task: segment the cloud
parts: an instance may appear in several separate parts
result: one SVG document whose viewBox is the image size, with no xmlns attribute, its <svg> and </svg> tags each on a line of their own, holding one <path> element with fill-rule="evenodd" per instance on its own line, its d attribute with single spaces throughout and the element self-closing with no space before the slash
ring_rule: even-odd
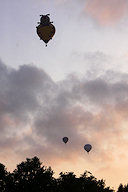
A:
<svg viewBox="0 0 128 192">
<path fill-rule="evenodd" d="M 93 0 L 91 1 L 87 0 L 85 5 L 85 9 L 84 10 L 87 15 L 93 19 L 99 24 L 103 26 L 108 25 L 112 25 L 118 22 L 127 14 L 128 8 L 128 4 L 127 0 L 113 0 L 109 1 L 103 0 Z"/>
<path fill-rule="evenodd" d="M 1 134 L 0 145 L 1 149 L 5 150 L 5 148 L 9 150 L 14 149 L 14 152 L 18 147 L 20 148 L 23 144 L 22 135 L 24 135 L 24 131 L 26 134 L 26 129 L 29 129 L 29 126 L 31 126 L 31 122 L 38 109 L 40 108 L 40 103 L 42 102 L 43 103 L 48 102 L 49 96 L 49 90 L 50 86 L 54 88 L 54 83 L 51 79 L 44 71 L 37 68 L 33 66 L 29 66 L 25 65 L 21 66 L 18 70 L 16 70 L 12 68 L 8 68 L 5 64 L 0 61 L 0 115 L 0 128 Z M 16 142 L 11 142 L 14 141 Z"/>
<path fill-rule="evenodd" d="M 0 161 L 5 162 L 7 167 L 15 168 L 17 161 L 23 160 L 27 157 L 39 156 L 44 163 L 53 166 L 57 171 L 62 171 L 64 166 L 71 167 L 75 172 L 74 164 L 80 170 L 84 171 L 83 162 L 98 174 L 99 173 L 107 171 L 106 166 L 111 169 L 115 162 L 123 162 L 124 158 L 128 160 L 128 156 L 126 153 L 128 143 L 127 132 L 128 122 L 127 118 L 128 108 L 128 78 L 127 74 L 113 73 L 109 71 L 97 77 L 97 76 L 90 79 L 86 78 L 81 79 L 73 75 L 61 81 L 55 83 L 43 70 L 31 65 L 26 65 L 20 66 L 18 70 L 10 68 L 0 61 L 0 120 L 1 124 L 0 129 L 1 132 L 0 137 Z M 88 159 L 83 147 L 87 143 L 91 143 L 93 147 L 90 154 L 93 159 Z M 63 136 L 69 136 L 69 142 L 65 145 L 62 141 Z M 105 177 L 108 177 L 107 172 Z"/>
</svg>

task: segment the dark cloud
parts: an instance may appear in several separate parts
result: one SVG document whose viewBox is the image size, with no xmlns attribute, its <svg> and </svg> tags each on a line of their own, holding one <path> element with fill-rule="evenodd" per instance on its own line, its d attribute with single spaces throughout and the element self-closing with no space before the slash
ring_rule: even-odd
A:
<svg viewBox="0 0 128 192">
<path fill-rule="evenodd" d="M 0 115 L 1 113 L 0 117 L 1 143 L 1 147 L 4 147 L 6 141 L 6 147 L 8 144 L 8 148 L 16 146 L 20 148 L 20 143 L 22 139 L 17 135 L 22 135 L 22 132 L 26 126 L 30 124 L 36 114 L 38 110 L 40 110 L 41 103 L 45 105 L 51 97 L 50 96 L 50 95 L 53 91 L 50 94 L 50 91 L 55 89 L 55 85 L 53 81 L 51 79 L 44 71 L 37 68 L 33 66 L 29 66 L 25 65 L 21 66 L 18 70 L 11 68 L 6 67 L 6 66 L 1 60 L 0 65 Z M 11 142 L 11 145 L 10 142 L 10 138 L 11 138 L 16 141 L 15 142 Z M 17 138 L 16 140 L 14 139 Z"/>
<path fill-rule="evenodd" d="M 29 66 L 25 65 L 21 67 L 17 70 L 13 69 L 9 70 L 7 70 L 5 66 L 2 74 L 2 71 L 1 71 L 3 78 L 1 78 L 1 99 L 2 111 L 3 111 L 15 116 L 18 116 L 18 114 L 22 117 L 26 115 L 24 113 L 28 112 L 28 113 L 33 111 L 34 112 L 39 106 L 39 102 L 44 100 L 46 99 L 48 100 L 47 94 L 49 93 L 50 88 L 54 86 L 53 82 L 50 78 L 44 71 L 37 68 L 33 66 Z M 3 66 L 3 65 L 4 64 L 0 65 Z"/>
<path fill-rule="evenodd" d="M 88 98 L 88 101 L 94 104 L 102 106 L 102 104 L 113 104 L 121 102 L 127 99 L 128 87 L 128 82 L 120 81 L 115 83 L 108 81 L 104 81 L 106 80 L 98 78 L 96 79 L 84 82 L 81 82 L 80 86 L 75 88 L 74 93 L 75 94 L 79 95 L 79 99 L 80 98 L 84 100 L 87 100 Z"/>
</svg>

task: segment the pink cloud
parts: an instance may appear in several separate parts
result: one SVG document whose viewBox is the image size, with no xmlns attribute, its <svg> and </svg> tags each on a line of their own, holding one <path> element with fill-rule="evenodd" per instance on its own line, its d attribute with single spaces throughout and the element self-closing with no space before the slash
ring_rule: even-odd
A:
<svg viewBox="0 0 128 192">
<path fill-rule="evenodd" d="M 111 25 L 116 23 L 121 20 L 122 17 L 127 13 L 128 9 L 128 4 L 127 0 L 113 0 L 109 1 L 103 0 L 87 0 L 85 8 L 85 13 L 92 18 L 98 23 L 101 25 Z"/>
</svg>

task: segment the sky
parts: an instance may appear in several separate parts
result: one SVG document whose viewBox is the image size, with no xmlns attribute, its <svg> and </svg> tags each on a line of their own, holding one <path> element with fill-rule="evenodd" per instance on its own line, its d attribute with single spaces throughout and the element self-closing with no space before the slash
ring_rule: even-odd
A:
<svg viewBox="0 0 128 192">
<path fill-rule="evenodd" d="M 56 176 L 62 171 L 73 171 L 78 177 L 86 170 L 90 171 L 93 175 L 99 179 L 105 179 L 106 185 L 116 189 L 120 183 L 127 184 L 128 180 L 128 156 L 127 152 L 128 148 L 128 62 L 128 0 L 30 0 L 23 0 L 19 1 L 15 0 L 2 0 L 0 8 L 0 21 L 1 25 L 0 36 L 0 130 L 0 161 L 11 171 L 15 169 L 16 165 L 27 158 L 38 156 L 43 164 L 47 166 L 51 166 Z M 56 33 L 46 48 L 43 41 L 39 40 L 36 31 L 37 22 L 40 21 L 40 14 L 48 14 L 56 29 Z M 89 156 L 84 149 L 84 145 L 88 143 L 92 144 L 92 149 Z M 69 137 L 69 142 L 65 145 L 62 141 L 63 136 Z"/>
</svg>

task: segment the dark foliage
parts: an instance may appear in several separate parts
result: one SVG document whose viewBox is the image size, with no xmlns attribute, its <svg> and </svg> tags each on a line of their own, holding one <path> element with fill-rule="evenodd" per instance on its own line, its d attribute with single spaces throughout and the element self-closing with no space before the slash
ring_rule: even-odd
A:
<svg viewBox="0 0 128 192">
<path fill-rule="evenodd" d="M 35 157 L 30 159 L 28 158 L 27 157 L 26 161 L 20 163 L 17 167 L 12 173 L 8 172 L 3 164 L 0 164 L 0 192 L 113 192 L 115 191 L 109 188 L 111 187 L 107 187 L 105 186 L 105 182 L 102 178 L 102 180 L 97 180 L 90 172 L 86 171 L 79 178 L 72 172 L 65 173 L 61 172 L 59 178 L 55 179 L 53 176 L 53 172 L 51 168 L 52 167 L 48 167 L 42 166 L 40 161 L 38 157 Z M 120 185 L 117 192 L 128 192 L 128 185 L 123 186 L 121 183 Z"/>
<path fill-rule="evenodd" d="M 128 192 L 128 184 L 123 186 L 124 185 L 120 184 L 118 189 L 117 192 Z"/>
</svg>

